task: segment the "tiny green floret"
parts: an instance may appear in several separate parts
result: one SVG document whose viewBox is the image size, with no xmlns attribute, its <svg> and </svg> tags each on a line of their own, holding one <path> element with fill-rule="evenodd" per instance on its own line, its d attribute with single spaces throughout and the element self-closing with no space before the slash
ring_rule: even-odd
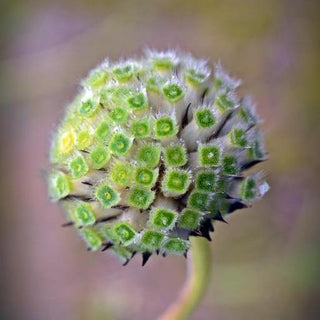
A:
<svg viewBox="0 0 320 320">
<path fill-rule="evenodd" d="M 216 167 L 220 165 L 220 150 L 218 146 L 209 144 L 207 145 L 203 145 L 199 146 L 198 151 L 198 159 L 200 166 L 207 167 Z"/>
<path fill-rule="evenodd" d="M 135 230 L 128 224 L 130 223 L 122 222 L 118 222 L 114 227 L 114 231 L 120 240 L 121 243 L 126 246 L 132 243 L 134 240 L 137 234 Z"/>
<path fill-rule="evenodd" d="M 74 149 L 76 138 L 74 130 L 70 128 L 68 128 L 59 135 L 56 142 L 57 144 L 57 149 L 55 153 L 59 153 L 56 155 L 59 157 L 63 156 L 62 157 L 71 153 Z"/>
<path fill-rule="evenodd" d="M 128 111 L 125 108 L 117 106 L 112 109 L 110 113 L 110 118 L 117 124 L 124 124 L 127 122 L 129 115 Z"/>
<path fill-rule="evenodd" d="M 150 168 L 153 168 L 157 166 L 160 160 L 161 150 L 159 146 L 154 144 L 144 144 L 146 145 L 142 145 L 138 148 L 137 155 L 137 161 L 142 164 Z"/>
<path fill-rule="evenodd" d="M 218 109 L 222 113 L 226 111 L 231 110 L 234 108 L 234 104 L 228 97 L 226 93 L 220 93 L 216 98 L 214 103 L 215 105 Z"/>
<path fill-rule="evenodd" d="M 99 104 L 92 100 L 93 99 L 88 99 L 88 100 L 81 102 L 80 106 L 79 107 L 78 111 L 81 116 L 90 117 L 94 115 L 97 111 L 98 110 Z"/>
<path fill-rule="evenodd" d="M 87 244 L 89 249 L 93 251 L 96 251 L 101 248 L 101 247 L 103 243 L 103 239 L 99 232 L 92 227 L 88 227 L 81 230 L 81 234 Z"/>
<path fill-rule="evenodd" d="M 182 228 L 192 230 L 196 229 L 199 225 L 201 218 L 202 215 L 200 211 L 195 210 L 193 209 L 188 208 L 184 209 L 179 217 L 178 222 L 178 226 Z"/>
<path fill-rule="evenodd" d="M 64 198 L 70 194 L 71 190 L 71 183 L 67 175 L 60 171 L 55 171 L 50 174 L 48 178 L 49 186 L 49 190 L 50 194 L 54 200 L 58 200 Z"/>
<path fill-rule="evenodd" d="M 212 171 L 201 171 L 197 173 L 195 180 L 195 185 L 198 190 L 210 192 L 214 192 L 216 188 L 216 173 Z"/>
<path fill-rule="evenodd" d="M 113 188 L 110 185 L 106 184 L 102 184 L 96 189 L 95 196 L 96 198 L 100 203 L 103 208 L 110 208 L 116 205 L 120 200 L 120 194 Z"/>
<path fill-rule="evenodd" d="M 210 109 L 206 108 L 204 109 L 200 109 L 195 111 L 194 115 L 196 123 L 199 129 L 203 129 L 210 128 L 214 126 L 216 122 L 215 117 L 213 113 Z"/>
<path fill-rule="evenodd" d="M 177 238 L 170 238 L 164 245 L 164 247 L 166 251 L 172 254 L 182 255 L 183 254 L 187 251 L 189 247 L 189 243 L 188 241 Z"/>
<path fill-rule="evenodd" d="M 224 154 L 222 160 L 222 172 L 226 175 L 237 175 L 238 173 L 238 167 L 237 160 L 235 156 L 228 154 Z"/>
<path fill-rule="evenodd" d="M 69 164 L 69 168 L 72 178 L 77 179 L 78 179 L 84 176 L 88 173 L 89 169 L 88 165 L 87 165 L 86 161 L 82 155 L 78 155 L 78 156 L 72 159 Z"/>
<path fill-rule="evenodd" d="M 97 70 L 93 70 L 85 80 L 85 84 L 93 88 L 98 88 L 104 85 L 107 81 L 109 77 L 108 78 L 108 74 L 105 70 L 101 69 L 95 69 Z"/>
<path fill-rule="evenodd" d="M 153 62 L 153 66 L 159 71 L 167 71 L 172 70 L 174 65 L 172 61 L 168 58 L 154 58 L 152 64 Z"/>
<path fill-rule="evenodd" d="M 141 245 L 149 250 L 153 251 L 161 247 L 163 241 L 165 236 L 163 233 L 156 231 L 150 230 L 146 230 L 143 234 L 141 238 Z"/>
<path fill-rule="evenodd" d="M 223 176 L 221 174 L 217 180 L 216 185 L 216 192 L 221 193 L 225 193 L 227 192 L 228 182 L 227 176 Z"/>
<path fill-rule="evenodd" d="M 163 194 L 181 195 L 187 192 L 190 184 L 191 182 L 191 178 L 190 173 L 184 170 L 174 169 L 169 169 L 165 174 L 162 184 L 162 191 L 165 193 Z"/>
<path fill-rule="evenodd" d="M 250 146 L 247 150 L 248 155 L 250 159 L 257 160 L 262 159 L 264 158 L 264 154 L 263 149 L 259 140 L 254 140 L 251 144 L 250 142 Z"/>
<path fill-rule="evenodd" d="M 151 133 L 151 121 L 147 118 L 143 118 L 145 119 L 134 120 L 131 125 L 131 132 L 133 136 L 137 139 L 141 139 L 145 138 L 150 137 Z"/>
<path fill-rule="evenodd" d="M 146 167 L 138 167 L 136 170 L 135 174 L 135 178 L 134 180 L 137 185 L 140 185 L 149 188 L 153 187 L 157 180 L 159 172 L 157 169 L 153 170 Z"/>
<path fill-rule="evenodd" d="M 241 196 L 244 200 L 249 201 L 253 200 L 256 196 L 256 191 L 257 193 L 256 187 L 256 183 L 255 179 L 250 176 L 243 180 L 241 184 L 240 191 Z"/>
<path fill-rule="evenodd" d="M 160 77 L 150 77 L 147 82 L 146 87 L 148 92 L 152 92 L 158 94 L 160 93 L 160 88 L 163 81 Z"/>
<path fill-rule="evenodd" d="M 134 111 L 143 111 L 147 109 L 148 108 L 148 104 L 147 99 L 144 93 L 142 92 L 140 92 L 130 97 L 128 100 L 129 107 Z"/>
<path fill-rule="evenodd" d="M 163 139 L 172 137 L 176 135 L 178 131 L 178 129 L 177 125 L 174 120 L 171 117 L 167 116 L 163 116 L 156 119 L 154 126 L 155 126 L 155 138 L 158 139 Z"/>
<path fill-rule="evenodd" d="M 131 206 L 138 209 L 148 209 L 149 207 L 152 203 L 155 197 L 155 192 L 144 188 L 139 187 L 135 187 L 130 190 L 129 198 L 128 201 L 130 205 Z"/>
<path fill-rule="evenodd" d="M 200 211 L 204 211 L 208 210 L 208 207 L 210 203 L 210 201 L 212 197 L 210 194 L 211 193 L 201 191 L 193 190 L 188 199 L 187 206 Z"/>
<path fill-rule="evenodd" d="M 114 184 L 115 184 L 121 187 L 126 187 L 130 186 L 133 178 L 133 175 L 134 171 L 132 167 L 129 163 L 125 162 L 117 161 L 112 167 L 110 171 L 110 178 Z"/>
<path fill-rule="evenodd" d="M 164 147 L 164 159 L 166 166 L 175 168 L 176 167 L 184 166 L 187 162 L 188 161 L 187 156 L 187 152 L 184 146 L 182 145 L 174 145 L 170 146 Z"/>
<path fill-rule="evenodd" d="M 246 108 L 241 106 L 238 112 L 240 119 L 242 119 L 245 123 L 253 125 L 257 122 L 255 115 Z"/>
<path fill-rule="evenodd" d="M 156 228 L 168 230 L 173 228 L 178 216 L 178 215 L 175 211 L 164 208 L 155 208 L 152 213 L 150 217 L 150 225 Z"/>
<path fill-rule="evenodd" d="M 126 82 L 130 80 L 132 78 L 133 74 L 132 66 L 128 64 L 126 65 L 121 65 L 117 67 L 112 70 L 113 74 L 118 81 L 121 82 Z"/>
<path fill-rule="evenodd" d="M 83 130 L 79 132 L 76 137 L 76 141 L 75 143 L 78 150 L 85 150 L 91 146 L 93 142 L 93 138 L 89 131 L 90 130 Z"/>
<path fill-rule="evenodd" d="M 237 147 L 246 147 L 247 145 L 247 141 L 246 134 L 244 130 L 240 128 L 234 128 L 230 131 L 229 136 L 231 145 Z"/>
<path fill-rule="evenodd" d="M 203 84 L 206 79 L 207 79 L 207 75 L 205 73 L 199 72 L 192 68 L 191 68 L 187 70 L 185 74 L 185 78 L 186 82 L 190 84 L 192 86 L 198 87 L 199 85 Z"/>
<path fill-rule="evenodd" d="M 95 137 L 99 140 L 104 143 L 109 139 L 111 135 L 111 131 L 112 127 L 111 128 L 110 122 L 109 122 L 105 120 L 100 122 L 95 131 Z"/>
<path fill-rule="evenodd" d="M 82 227 L 92 225 L 96 222 L 96 218 L 95 213 L 91 205 L 88 203 L 83 202 L 75 207 L 75 208 L 71 213 L 71 218 L 73 222 L 74 222 L 76 227 Z"/>
<path fill-rule="evenodd" d="M 130 149 L 132 145 L 133 139 L 130 137 L 120 132 L 118 132 L 112 135 L 109 145 L 109 150 L 114 154 L 118 156 L 123 156 L 127 155 L 127 154 Z"/>
<path fill-rule="evenodd" d="M 91 151 L 89 156 L 91 164 L 94 169 L 100 169 L 104 167 L 108 162 L 110 159 L 110 154 L 107 148 L 107 147 L 102 146 L 98 145 Z"/>
<path fill-rule="evenodd" d="M 166 100 L 167 100 L 171 103 L 175 103 L 180 101 L 184 96 L 184 92 L 183 88 L 179 85 L 175 83 L 172 83 L 165 85 L 162 90 L 164 96 Z"/>
</svg>

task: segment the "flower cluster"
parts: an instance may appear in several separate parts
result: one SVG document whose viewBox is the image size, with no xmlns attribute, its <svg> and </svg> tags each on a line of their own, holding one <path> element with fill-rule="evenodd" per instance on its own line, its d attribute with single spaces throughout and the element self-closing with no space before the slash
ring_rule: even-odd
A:
<svg viewBox="0 0 320 320">
<path fill-rule="evenodd" d="M 72 103 L 68 106 L 63 119 L 53 136 L 50 154 L 51 167 L 47 178 L 51 198 L 62 205 L 66 214 L 67 224 L 75 227 L 90 250 L 111 250 L 126 263 L 138 252 L 142 253 L 144 264 L 152 253 L 186 254 L 189 247 L 189 236 L 202 236 L 211 239 L 209 234 L 213 229 L 212 220 L 224 221 L 225 216 L 238 209 L 245 208 L 269 190 L 262 173 L 242 174 L 245 170 L 266 159 L 262 138 L 257 125 L 259 121 L 252 102 L 249 97 L 239 98 L 236 91 L 241 82 L 229 76 L 218 63 L 212 72 L 206 61 L 196 59 L 187 54 L 173 51 L 159 52 L 148 50 L 140 60 L 128 60 L 112 63 L 106 60 L 91 72 L 81 83 L 81 90 Z"/>
</svg>

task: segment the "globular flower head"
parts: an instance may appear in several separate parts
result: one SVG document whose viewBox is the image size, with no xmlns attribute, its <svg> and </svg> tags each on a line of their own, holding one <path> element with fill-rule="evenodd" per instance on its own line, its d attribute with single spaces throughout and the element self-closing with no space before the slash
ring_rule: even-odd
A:
<svg viewBox="0 0 320 320">
<path fill-rule="evenodd" d="M 213 230 L 212 220 L 224 221 L 229 214 L 238 209 L 245 208 L 262 197 L 268 188 L 261 172 L 248 174 L 244 171 L 267 158 L 258 125 L 259 120 L 250 97 L 239 98 L 236 91 L 241 82 L 229 76 L 219 64 L 211 69 L 205 60 L 198 60 L 187 54 L 173 51 L 159 52 L 148 50 L 143 58 L 136 60 L 125 60 L 114 63 L 104 62 L 92 71 L 81 83 L 81 90 L 72 103 L 68 106 L 64 117 L 53 136 L 50 154 L 52 166 L 48 174 L 49 193 L 52 199 L 62 204 L 66 213 L 67 225 L 74 225 L 90 250 L 111 250 L 125 262 L 129 261 L 136 252 L 143 254 L 143 264 L 154 253 L 183 255 L 189 248 L 189 236 L 201 236 L 210 239 L 209 233 Z"/>
</svg>

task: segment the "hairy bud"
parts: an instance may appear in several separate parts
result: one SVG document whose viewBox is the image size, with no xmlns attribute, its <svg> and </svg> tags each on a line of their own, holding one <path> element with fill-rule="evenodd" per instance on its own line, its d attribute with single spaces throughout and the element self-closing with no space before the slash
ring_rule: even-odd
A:
<svg viewBox="0 0 320 320">
<path fill-rule="evenodd" d="M 165 255 L 169 253 L 181 255 L 186 253 L 189 247 L 189 235 L 211 238 L 209 234 L 213 229 L 212 220 L 224 221 L 227 215 L 238 209 L 249 207 L 252 202 L 261 198 L 268 190 L 268 184 L 264 182 L 262 173 L 244 174 L 245 170 L 266 159 L 262 138 L 257 125 L 259 121 L 250 97 L 239 98 L 236 91 L 240 81 L 229 76 L 218 63 L 212 71 L 205 60 L 198 60 L 187 54 L 173 51 L 159 52 L 148 50 L 140 60 L 129 60 L 112 63 L 105 61 L 91 72 L 81 83 L 81 90 L 72 103 L 68 106 L 64 117 L 53 136 L 50 157 L 52 165 L 47 177 L 51 199 L 60 203 L 65 209 L 67 224 L 74 226 L 90 250 L 111 250 L 126 263 L 139 251 L 143 256 L 143 264 L 154 253 Z"/>
</svg>

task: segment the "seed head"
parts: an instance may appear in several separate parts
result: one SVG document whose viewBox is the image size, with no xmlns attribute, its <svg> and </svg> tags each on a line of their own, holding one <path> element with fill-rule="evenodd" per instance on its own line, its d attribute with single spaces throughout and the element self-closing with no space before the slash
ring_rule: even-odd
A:
<svg viewBox="0 0 320 320">
<path fill-rule="evenodd" d="M 66 214 L 67 224 L 75 227 L 90 250 L 111 250 L 126 263 L 138 252 L 142 253 L 144 264 L 153 253 L 183 255 L 189 249 L 189 235 L 211 238 L 209 234 L 213 229 L 212 220 L 225 221 L 227 215 L 238 209 L 245 208 L 268 192 L 268 184 L 264 182 L 262 172 L 245 174 L 245 170 L 266 159 L 266 154 L 258 127 L 258 119 L 251 98 L 239 98 L 236 91 L 241 82 L 229 76 L 218 63 L 212 70 L 205 60 L 198 60 L 187 54 L 173 51 L 159 52 L 148 50 L 142 58 L 137 60 L 128 60 L 112 63 L 105 61 L 92 71 L 81 83 L 80 92 L 66 110 L 64 117 L 53 136 L 50 154 L 52 166 L 47 175 L 50 197 L 62 205 Z"/>
</svg>

